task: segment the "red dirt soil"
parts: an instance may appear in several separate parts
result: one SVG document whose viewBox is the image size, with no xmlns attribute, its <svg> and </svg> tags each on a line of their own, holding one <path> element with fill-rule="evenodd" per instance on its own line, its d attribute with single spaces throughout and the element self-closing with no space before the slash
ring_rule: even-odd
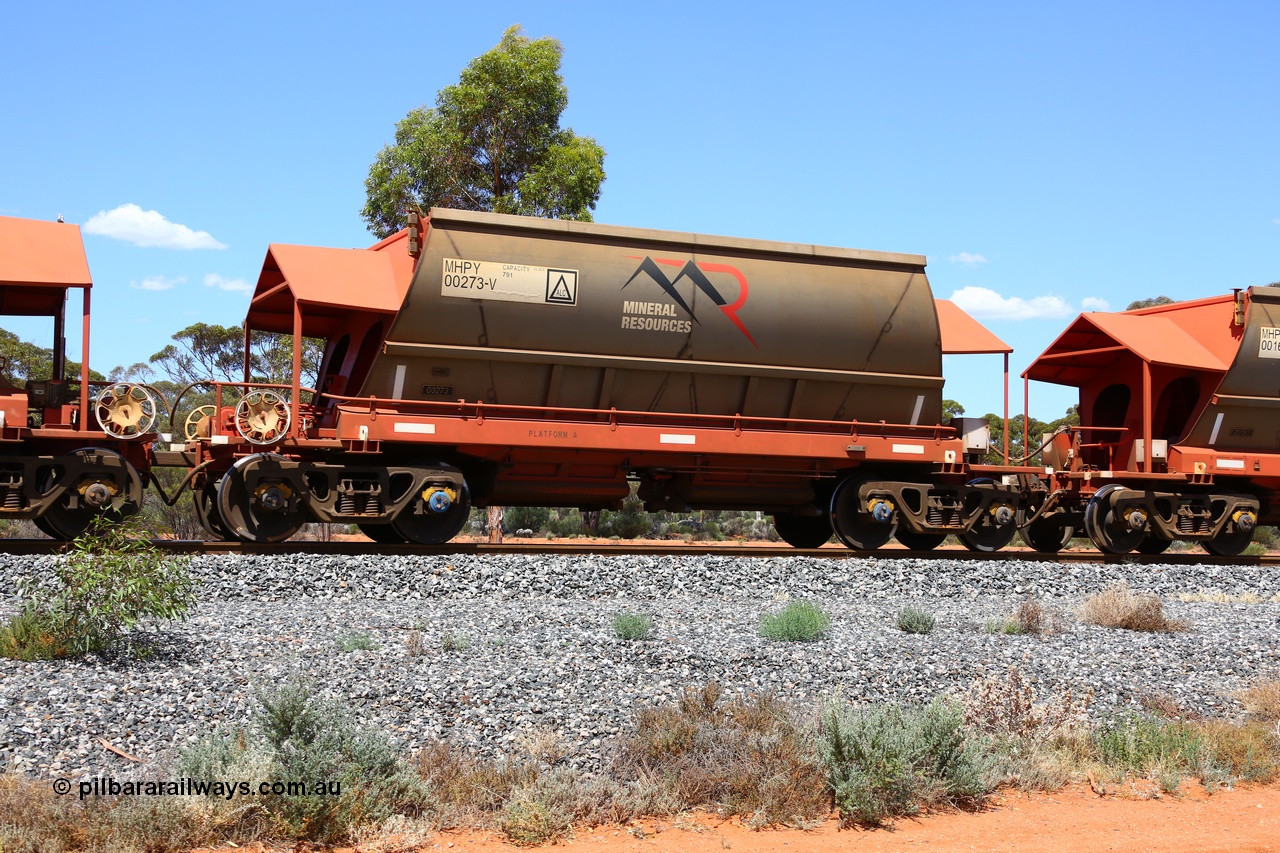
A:
<svg viewBox="0 0 1280 853">
<path fill-rule="evenodd" d="M 1187 781 L 1179 795 L 1156 798 L 1137 795 L 1125 787 L 1121 796 L 1099 796 L 1086 784 L 1047 794 L 1002 793 L 986 810 L 977 813 L 943 812 L 897 821 L 891 830 L 841 830 L 833 818 L 815 830 L 750 830 L 737 820 L 724 821 L 706 814 L 675 822 L 647 820 L 627 827 L 604 827 L 580 830 L 556 846 L 625 853 L 723 853 L 728 850 L 768 853 L 824 853 L 841 850 L 862 853 L 905 853 L 909 851 L 1051 851 L 1055 853 L 1269 853 L 1280 850 L 1280 785 L 1243 787 L 1207 795 L 1199 786 Z M 346 853 L 374 850 L 452 851 L 456 853 L 512 853 L 518 849 L 493 833 L 448 832 L 412 848 L 390 844 L 345 849 Z M 289 850 L 255 845 L 243 849 L 255 851 Z"/>
</svg>

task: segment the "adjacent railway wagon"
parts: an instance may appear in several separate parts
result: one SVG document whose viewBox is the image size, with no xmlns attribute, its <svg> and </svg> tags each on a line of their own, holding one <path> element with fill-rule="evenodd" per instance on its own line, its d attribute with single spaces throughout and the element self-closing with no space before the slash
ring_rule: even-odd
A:
<svg viewBox="0 0 1280 853">
<path fill-rule="evenodd" d="M 47 317 L 54 323 L 51 362 L 46 376 L 25 380 L 20 387 L 10 379 L 19 365 L 0 364 L 0 519 L 31 519 L 51 537 L 69 539 L 80 535 L 98 513 L 119 517 L 136 512 L 143 502 L 143 488 L 153 460 L 152 444 L 157 413 L 155 396 L 143 387 L 90 381 L 88 362 L 90 331 L 90 291 L 92 283 L 79 228 L 72 224 L 0 217 L 0 316 Z M 82 363 L 77 375 L 68 376 L 66 353 L 66 315 L 68 294 L 79 290 L 81 307 Z"/>
<path fill-rule="evenodd" d="M 1236 555 L 1247 546 L 1258 523 L 1280 524 L 1280 307 L 1280 288 L 1255 287 L 1228 295 L 1125 312 L 1083 314 L 1023 373 L 1025 378 L 1079 387 L 1081 426 L 1044 438 L 1043 474 L 1027 506 L 1023 537 L 1038 550 L 1055 551 L 1081 528 L 1102 551 L 1160 553 L 1175 539 L 1200 543 L 1213 554 Z"/>
<path fill-rule="evenodd" d="M 215 406 L 182 452 L 202 473 L 195 480 L 206 525 L 215 532 L 255 541 L 284 539 L 308 520 L 354 523 L 378 541 L 443 542 L 459 532 L 473 504 L 617 507 L 635 482 L 648 509 L 734 508 L 770 512 L 787 542 L 814 547 L 834 534 L 853 548 L 876 548 L 894 536 L 926 546 L 954 532 L 975 548 L 997 548 L 1014 534 L 1019 490 L 988 477 L 976 477 L 968 462 L 986 452 L 985 433 L 941 425 L 943 331 L 921 257 L 436 209 L 402 233 L 366 251 L 271 245 L 245 322 L 249 332 L 274 331 L 327 341 L 318 387 L 310 405 L 294 410 L 305 389 L 254 389 L 234 406 Z"/>
</svg>

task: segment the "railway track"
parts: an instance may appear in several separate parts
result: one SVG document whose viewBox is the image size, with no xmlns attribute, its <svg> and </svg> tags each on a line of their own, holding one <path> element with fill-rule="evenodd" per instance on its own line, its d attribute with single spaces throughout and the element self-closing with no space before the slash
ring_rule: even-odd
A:
<svg viewBox="0 0 1280 853">
<path fill-rule="evenodd" d="M 1064 551 L 1051 555 L 1027 549 L 1009 549 L 992 552 L 976 552 L 952 548 L 924 551 L 891 548 L 874 551 L 856 551 L 841 547 L 799 549 L 786 545 L 606 543 L 582 542 L 509 542 L 501 544 L 461 542 L 432 546 L 406 544 L 385 545 L 367 541 L 294 541 L 270 544 L 196 540 L 158 539 L 151 543 L 164 553 L 194 555 L 239 554 L 274 554 L 444 556 L 464 554 L 539 555 L 660 556 L 793 557 L 799 556 L 827 559 L 847 559 L 862 558 L 893 559 L 1006 561 L 1015 560 L 1069 564 L 1104 563 L 1195 565 L 1247 565 L 1268 566 L 1280 564 L 1280 555 L 1219 557 L 1200 552 L 1110 555 L 1092 551 Z M 33 555 L 56 553 L 67 547 L 68 543 L 47 539 L 0 539 L 0 554 Z"/>
</svg>

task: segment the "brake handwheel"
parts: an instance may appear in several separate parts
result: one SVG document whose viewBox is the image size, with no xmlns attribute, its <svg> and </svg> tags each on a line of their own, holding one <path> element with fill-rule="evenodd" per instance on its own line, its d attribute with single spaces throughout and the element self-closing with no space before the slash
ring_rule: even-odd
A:
<svg viewBox="0 0 1280 853">
<path fill-rule="evenodd" d="M 280 440 L 288 433 L 292 417 L 289 403 L 280 395 L 270 390 L 257 390 L 245 395 L 238 403 L 235 410 L 235 422 L 237 431 L 250 443 L 258 445 L 272 444 Z"/>
<path fill-rule="evenodd" d="M 197 438 L 207 438 L 212 433 L 211 422 L 217 416 L 218 410 L 215 405 L 201 405 L 192 411 L 184 421 L 184 435 L 187 441 L 191 441 Z M 202 433 L 202 424 L 204 428 Z"/>
<path fill-rule="evenodd" d="M 103 389 L 95 399 L 94 411 L 99 427 L 109 436 L 119 439 L 134 439 L 151 432 L 156 419 L 156 402 L 143 386 L 129 383 L 118 383 Z"/>
</svg>

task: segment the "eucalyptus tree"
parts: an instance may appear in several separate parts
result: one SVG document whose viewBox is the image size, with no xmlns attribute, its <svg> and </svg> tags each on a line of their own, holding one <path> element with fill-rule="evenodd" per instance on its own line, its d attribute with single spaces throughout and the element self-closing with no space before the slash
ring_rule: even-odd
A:
<svg viewBox="0 0 1280 853">
<path fill-rule="evenodd" d="M 381 149 L 366 178 L 367 201 L 362 214 L 372 232 L 382 238 L 402 229 L 408 209 L 442 206 L 460 209 L 590 221 L 604 178 L 604 149 L 595 141 L 560 125 L 569 97 L 560 69 L 563 49 L 559 41 L 548 37 L 529 39 L 518 25 L 507 29 L 498 45 L 471 61 L 462 72 L 458 83 L 439 90 L 434 107 L 416 107 L 396 124 L 395 143 Z"/>
</svg>

